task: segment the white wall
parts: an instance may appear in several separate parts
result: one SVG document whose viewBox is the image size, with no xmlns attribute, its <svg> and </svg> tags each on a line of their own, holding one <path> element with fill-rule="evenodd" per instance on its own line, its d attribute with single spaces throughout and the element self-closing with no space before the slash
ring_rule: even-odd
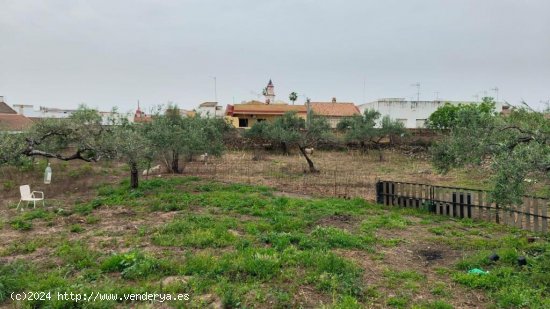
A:
<svg viewBox="0 0 550 309">
<path fill-rule="evenodd" d="M 222 117 L 224 113 L 224 112 L 220 105 L 213 107 L 198 107 L 195 111 L 203 117 L 213 118 L 216 117 Z"/>
<path fill-rule="evenodd" d="M 396 99 L 390 100 L 385 100 L 384 99 L 359 105 L 359 109 L 362 114 L 367 109 L 373 109 L 381 113 L 382 116 L 388 115 L 393 119 L 397 119 L 404 123 L 406 128 L 422 128 L 424 123 L 429 117 L 434 112 L 441 106 L 448 102 L 452 104 L 457 105 L 464 102 L 451 101 L 453 102 L 445 101 L 408 101 Z M 503 103 L 496 103 L 496 111 L 499 112 L 502 110 Z"/>
</svg>

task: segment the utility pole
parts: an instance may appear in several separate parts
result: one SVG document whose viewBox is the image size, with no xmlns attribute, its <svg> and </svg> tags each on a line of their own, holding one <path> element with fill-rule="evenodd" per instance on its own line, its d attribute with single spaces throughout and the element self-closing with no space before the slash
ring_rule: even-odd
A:
<svg viewBox="0 0 550 309">
<path fill-rule="evenodd" d="M 214 81 L 214 86 L 215 98 L 215 102 L 218 102 L 217 93 L 217 80 L 215 76 L 213 77 Z"/>
<path fill-rule="evenodd" d="M 435 96 L 435 97 L 436 102 L 439 98 L 439 92 L 434 92 Z"/>
<path fill-rule="evenodd" d="M 307 127 L 309 130 L 311 119 L 311 111 L 310 102 L 311 102 L 310 98 L 306 98 L 306 102 L 307 110 L 306 121 Z"/>
</svg>

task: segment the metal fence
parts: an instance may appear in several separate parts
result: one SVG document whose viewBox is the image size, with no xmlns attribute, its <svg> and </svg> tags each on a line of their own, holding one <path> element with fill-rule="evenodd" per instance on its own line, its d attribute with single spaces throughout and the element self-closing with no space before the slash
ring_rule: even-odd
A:
<svg viewBox="0 0 550 309">
<path fill-rule="evenodd" d="M 377 181 L 376 186 L 376 192 L 377 202 L 384 205 L 391 205 L 405 207 L 424 208 L 434 213 L 452 217 L 480 219 L 509 225 L 536 232 L 547 233 L 549 220 L 548 211 L 550 200 L 531 196 L 524 196 L 522 204 L 503 207 L 490 201 L 489 192 L 481 190 L 413 183 L 389 181 Z"/>
</svg>

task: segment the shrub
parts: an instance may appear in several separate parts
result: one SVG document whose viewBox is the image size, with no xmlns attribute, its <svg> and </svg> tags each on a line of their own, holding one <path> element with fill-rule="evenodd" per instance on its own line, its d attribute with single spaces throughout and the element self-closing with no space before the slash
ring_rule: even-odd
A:
<svg viewBox="0 0 550 309">
<path fill-rule="evenodd" d="M 162 262 L 155 258 L 144 255 L 141 251 L 133 250 L 123 254 L 115 254 L 105 260 L 101 265 L 102 270 L 110 272 L 116 271 L 120 272 L 123 278 L 128 279 L 132 279 L 145 278 L 154 274 L 161 273 L 166 273 L 170 268 L 167 264 Z"/>
<path fill-rule="evenodd" d="M 80 233 L 84 231 L 84 228 L 78 224 L 74 224 L 70 226 L 70 232 L 75 233 Z"/>
<path fill-rule="evenodd" d="M 10 224 L 14 229 L 23 231 L 32 229 L 32 223 L 22 218 L 16 218 L 10 222 Z"/>
</svg>

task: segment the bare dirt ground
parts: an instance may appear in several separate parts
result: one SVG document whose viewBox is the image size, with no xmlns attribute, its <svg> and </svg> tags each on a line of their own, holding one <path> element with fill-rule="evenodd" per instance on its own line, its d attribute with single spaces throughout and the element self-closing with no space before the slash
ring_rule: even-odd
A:
<svg viewBox="0 0 550 309">
<path fill-rule="evenodd" d="M 258 160 L 254 159 L 256 153 L 244 151 L 238 151 L 227 153 L 221 158 L 215 158 L 206 164 L 199 162 L 191 162 L 186 165 L 185 173 L 191 175 L 201 175 L 223 181 L 248 183 L 275 187 L 283 192 L 289 192 L 307 194 L 318 196 L 353 197 L 360 197 L 370 200 L 375 200 L 375 184 L 377 180 L 394 180 L 432 184 L 486 188 L 488 184 L 486 179 L 487 173 L 484 169 L 460 170 L 454 171 L 446 175 L 438 174 L 422 154 L 410 155 L 395 151 L 387 150 L 384 154 L 384 160 L 380 162 L 378 152 L 372 152 L 364 154 L 357 152 L 318 151 L 314 152 L 312 159 L 321 173 L 315 174 L 303 173 L 308 169 L 305 159 L 297 153 L 286 155 L 275 153 L 263 153 Z"/>
</svg>

